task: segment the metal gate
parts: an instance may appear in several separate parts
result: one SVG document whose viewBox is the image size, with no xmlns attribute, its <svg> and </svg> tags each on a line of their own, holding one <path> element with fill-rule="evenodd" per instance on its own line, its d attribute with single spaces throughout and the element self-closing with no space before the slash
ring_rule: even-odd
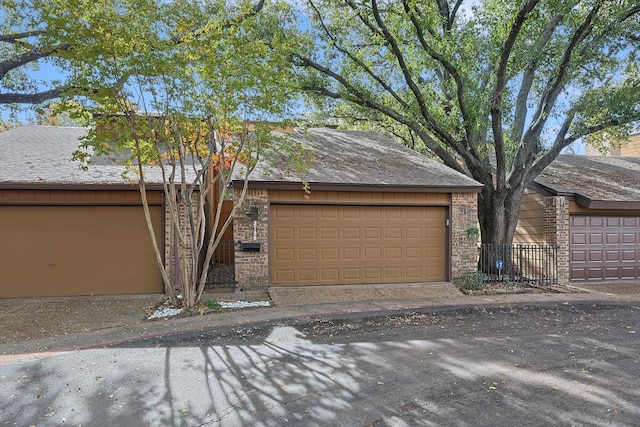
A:
<svg viewBox="0 0 640 427">
<path fill-rule="evenodd" d="M 207 275 L 206 286 L 208 290 L 230 291 L 234 291 L 236 282 L 235 277 L 235 244 L 234 240 L 229 240 L 220 242 L 217 248 L 209 266 Z"/>
<path fill-rule="evenodd" d="M 487 281 L 494 282 L 503 281 L 520 282 L 549 285 L 558 283 L 557 255 L 558 245 L 482 244 L 479 249 L 479 270 L 486 275 Z"/>
</svg>

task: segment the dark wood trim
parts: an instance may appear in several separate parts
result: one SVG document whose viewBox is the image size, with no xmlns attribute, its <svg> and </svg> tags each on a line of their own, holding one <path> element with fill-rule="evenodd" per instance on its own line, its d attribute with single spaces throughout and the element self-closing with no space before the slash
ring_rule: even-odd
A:
<svg viewBox="0 0 640 427">
<path fill-rule="evenodd" d="M 561 196 L 566 197 L 568 201 L 573 201 L 578 205 L 587 209 L 600 210 L 640 210 L 640 201 L 624 201 L 602 200 L 595 200 L 584 195 L 572 192 L 561 192 L 557 191 L 538 183 L 533 183 L 528 186 L 528 188 L 542 194 L 547 197 L 552 196 Z"/>
<path fill-rule="evenodd" d="M 442 207 L 449 208 L 451 204 L 445 203 L 411 203 L 401 202 L 397 203 L 381 202 L 363 202 L 341 201 L 334 202 L 330 201 L 269 201 L 269 205 L 290 205 L 335 206 L 383 206 L 406 207 Z"/>
<path fill-rule="evenodd" d="M 586 197 L 580 195 L 576 195 L 575 200 L 576 204 L 580 206 L 588 209 L 597 210 L 640 210 L 640 201 L 613 201 L 593 200 Z"/>
<path fill-rule="evenodd" d="M 5 182 L 0 182 L 0 190 L 70 190 L 93 191 L 140 191 L 138 184 L 77 184 L 69 184 L 57 183 L 53 184 L 45 183 L 27 183 Z M 163 191 L 164 187 L 163 184 L 151 184 L 147 183 L 145 188 L 149 191 Z"/>
<path fill-rule="evenodd" d="M 349 191 L 372 192 L 389 192 L 412 193 L 480 193 L 482 186 L 409 186 L 374 184 L 348 184 L 326 183 L 310 183 L 310 191 Z M 303 191 L 302 183 L 296 182 L 265 181 L 249 181 L 249 189 L 295 190 Z M 235 180 L 233 182 L 234 188 L 242 188 L 243 181 Z"/>
<path fill-rule="evenodd" d="M 142 207 L 142 202 L 119 202 L 97 201 L 93 202 L 89 201 L 0 201 L 0 206 L 59 206 L 63 207 L 80 206 L 138 206 Z M 164 206 L 164 203 L 159 201 L 149 202 L 149 206 Z"/>
</svg>

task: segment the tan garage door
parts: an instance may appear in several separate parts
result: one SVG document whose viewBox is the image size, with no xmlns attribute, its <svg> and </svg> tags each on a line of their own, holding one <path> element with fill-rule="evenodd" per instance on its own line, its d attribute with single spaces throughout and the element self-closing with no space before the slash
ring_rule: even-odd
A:
<svg viewBox="0 0 640 427">
<path fill-rule="evenodd" d="M 640 279 L 640 217 L 602 216 L 580 216 L 576 215 L 570 217 L 570 281 L 589 281 L 625 279 Z"/>
<path fill-rule="evenodd" d="M 0 297 L 18 297 L 162 292 L 163 288 L 141 206 L 0 206 Z M 158 229 L 162 229 L 162 211 L 160 207 L 151 207 L 152 217 Z M 159 231 L 156 235 L 162 243 Z"/>
<path fill-rule="evenodd" d="M 271 279 L 273 285 L 282 286 L 310 285 L 439 281 L 446 279 L 446 209 L 442 207 L 370 206 L 292 205 L 272 205 L 270 212 L 271 247 L 270 251 Z"/>
</svg>

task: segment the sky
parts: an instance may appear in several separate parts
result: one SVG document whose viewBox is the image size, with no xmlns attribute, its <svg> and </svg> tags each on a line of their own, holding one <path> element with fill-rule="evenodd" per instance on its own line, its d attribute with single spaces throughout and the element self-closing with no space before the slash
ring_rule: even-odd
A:
<svg viewBox="0 0 640 427">
<path fill-rule="evenodd" d="M 43 61 L 40 65 L 40 70 L 29 73 L 34 77 L 44 82 L 54 80 L 64 80 L 66 75 L 65 71 L 54 65 L 49 62 Z M 24 123 L 28 122 L 30 118 L 34 119 L 36 115 L 33 106 L 24 106 L 23 110 L 17 113 L 17 117 L 19 121 Z M 478 0 L 465 1 L 460 11 L 466 15 L 472 14 L 472 6 L 480 3 L 481 2 Z M 4 109 L 0 109 L 0 116 L 4 120 L 9 122 L 11 113 Z M 584 153 L 584 144 L 576 143 L 573 147 L 574 152 L 580 154 Z M 298 7 L 300 7 L 301 0 L 290 0 Z M 40 87 L 45 88 L 44 84 Z"/>
</svg>

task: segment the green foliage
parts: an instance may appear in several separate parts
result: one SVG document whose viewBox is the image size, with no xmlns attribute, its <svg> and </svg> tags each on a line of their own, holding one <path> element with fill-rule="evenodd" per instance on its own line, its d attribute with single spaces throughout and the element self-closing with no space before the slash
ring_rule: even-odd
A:
<svg viewBox="0 0 640 427">
<path fill-rule="evenodd" d="M 482 289 L 485 285 L 485 276 L 482 272 L 476 271 L 471 272 L 467 272 L 463 273 L 459 278 L 454 279 L 453 283 L 462 289 L 467 290 L 477 290 Z"/>
<path fill-rule="evenodd" d="M 471 242 L 475 243 L 477 242 L 480 235 L 480 230 L 477 226 L 473 225 L 471 225 L 465 230 L 466 236 L 468 241 Z"/>
<path fill-rule="evenodd" d="M 204 288 L 206 269 L 226 224 L 219 224 L 219 204 L 214 218 L 205 218 L 202 208 L 213 187 L 227 188 L 231 180 L 246 177 L 260 159 L 272 158 L 284 164 L 291 156 L 293 170 L 304 175 L 304 161 L 295 147 L 285 151 L 286 138 L 274 138 L 271 132 L 281 119 L 289 116 L 293 99 L 290 82 L 296 78 L 290 59 L 292 52 L 304 51 L 307 47 L 291 34 L 295 16 L 292 6 L 277 0 L 265 2 L 209 0 L 175 0 L 159 2 L 152 0 L 113 0 L 98 2 L 85 0 L 25 1 L 15 0 L 16 17 L 14 26 L 2 28 L 7 31 L 38 29 L 38 34 L 28 39 L 38 46 L 59 46 L 45 58 L 63 65 L 68 73 L 58 104 L 40 111 L 42 121 L 53 120 L 54 114 L 76 120 L 90 116 L 92 128 L 75 156 L 88 169 L 93 156 L 102 155 L 125 167 L 123 176 L 140 186 L 148 224 L 151 229 L 146 192 L 147 182 L 161 182 L 167 208 L 167 220 L 180 273 L 172 275 L 164 265 L 161 245 L 150 232 L 167 293 L 175 306 L 196 307 Z M 223 229 L 208 240 L 204 238 L 206 230 L 219 230 Z M 14 46 L 7 57 L 20 53 Z M 176 288 L 183 295 L 177 298 Z"/>
<path fill-rule="evenodd" d="M 218 310 L 222 308 L 220 303 L 218 301 L 211 299 L 205 299 L 201 301 L 201 304 L 207 308 L 210 309 Z"/>
<path fill-rule="evenodd" d="M 309 99 L 340 125 L 381 131 L 416 149 L 438 158 L 447 165 L 484 184 L 480 197 L 479 222 L 487 243 L 510 243 L 523 190 L 564 148 L 604 131 L 618 137 L 630 131 L 629 124 L 640 119 L 640 83 L 638 72 L 640 9 L 634 0 L 540 1 L 425 2 L 412 0 L 400 2 L 350 2 L 339 0 L 308 1 L 312 34 L 317 42 L 312 56 L 301 53 L 294 56 L 303 78 L 302 87 Z"/>
</svg>

